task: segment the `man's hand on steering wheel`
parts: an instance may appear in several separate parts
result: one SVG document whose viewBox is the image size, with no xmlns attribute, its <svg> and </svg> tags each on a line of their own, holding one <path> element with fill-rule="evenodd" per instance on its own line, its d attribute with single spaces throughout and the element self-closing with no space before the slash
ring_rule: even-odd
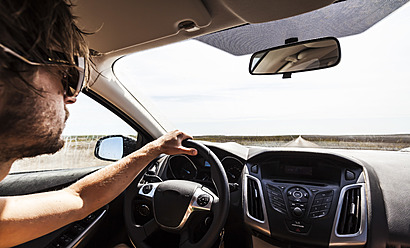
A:
<svg viewBox="0 0 410 248">
<path fill-rule="evenodd" d="M 157 146 L 160 153 L 164 153 L 169 155 L 184 154 L 190 155 L 193 156 L 197 155 L 197 150 L 194 148 L 190 148 L 184 147 L 181 142 L 188 139 L 192 139 L 192 137 L 180 131 L 176 130 L 166 134 L 154 141 L 153 142 L 154 145 Z"/>
</svg>

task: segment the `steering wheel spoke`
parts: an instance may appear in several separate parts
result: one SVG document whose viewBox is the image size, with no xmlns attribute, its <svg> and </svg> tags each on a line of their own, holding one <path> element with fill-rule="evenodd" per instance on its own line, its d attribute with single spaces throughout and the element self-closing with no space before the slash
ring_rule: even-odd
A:
<svg viewBox="0 0 410 248">
<path fill-rule="evenodd" d="M 155 220 L 156 219 L 153 219 L 149 221 L 145 224 L 143 226 L 145 233 L 146 237 L 148 237 L 152 235 L 152 234 L 158 230 L 159 230 L 159 227 Z"/>
<path fill-rule="evenodd" d="M 159 226 L 158 225 L 154 219 L 152 219 L 143 225 L 135 225 L 133 228 L 133 232 L 135 233 L 135 237 L 133 240 L 133 242 L 138 243 L 142 243 L 154 233 L 158 230 L 159 230 Z"/>
<path fill-rule="evenodd" d="M 190 240 L 190 234 L 188 229 L 186 227 L 185 230 L 184 228 L 180 234 L 180 238 L 179 247 L 186 247 L 191 245 Z"/>
<path fill-rule="evenodd" d="M 212 203 L 211 209 L 210 211 L 215 214 L 218 210 L 220 206 L 219 206 L 220 204 L 219 199 L 217 196 Z"/>
</svg>

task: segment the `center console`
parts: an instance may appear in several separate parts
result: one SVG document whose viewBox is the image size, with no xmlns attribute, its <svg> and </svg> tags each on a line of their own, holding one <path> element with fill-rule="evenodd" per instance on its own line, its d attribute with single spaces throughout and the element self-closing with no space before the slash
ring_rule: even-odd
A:
<svg viewBox="0 0 410 248">
<path fill-rule="evenodd" d="M 245 213 L 245 220 L 252 229 L 254 235 L 280 247 L 292 245 L 296 247 L 298 243 L 309 244 L 313 247 L 328 247 L 332 236 L 337 228 L 338 217 L 343 213 L 347 213 L 347 225 L 359 225 L 363 216 L 359 203 L 355 202 L 344 202 L 344 196 L 339 196 L 345 186 L 357 184 L 362 174 L 362 168 L 350 161 L 322 154 L 274 152 L 270 152 L 249 160 L 243 176 L 244 181 L 243 186 Z M 355 235 L 359 230 L 355 227 L 348 235 Z M 350 197 L 354 200 L 361 196 L 358 194 Z M 347 206 L 342 209 L 343 203 Z"/>
</svg>

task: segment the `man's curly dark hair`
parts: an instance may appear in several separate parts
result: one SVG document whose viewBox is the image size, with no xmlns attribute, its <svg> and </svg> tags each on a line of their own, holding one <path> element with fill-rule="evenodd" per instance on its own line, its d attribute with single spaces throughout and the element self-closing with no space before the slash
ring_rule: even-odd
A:
<svg viewBox="0 0 410 248">
<path fill-rule="evenodd" d="M 75 18 L 71 12 L 72 3 L 68 0 L 0 0 L 0 43 L 16 52 L 26 58 L 41 63 L 52 57 L 52 51 L 55 50 L 65 53 L 69 61 L 74 64 L 74 55 L 85 57 L 88 62 L 88 48 L 83 36 L 87 34 L 78 28 L 75 22 Z M 30 83 L 30 75 L 33 75 L 37 68 L 26 64 L 10 55 L 0 49 L 0 80 L 22 92 L 28 89 L 37 91 Z M 20 85 L 16 81 L 22 82 Z M 17 78 L 21 80 L 14 80 Z"/>
</svg>

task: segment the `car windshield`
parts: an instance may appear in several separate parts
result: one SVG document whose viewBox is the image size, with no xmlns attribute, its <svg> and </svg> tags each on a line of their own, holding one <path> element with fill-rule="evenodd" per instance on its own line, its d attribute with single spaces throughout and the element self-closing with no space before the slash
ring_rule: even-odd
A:
<svg viewBox="0 0 410 248">
<path fill-rule="evenodd" d="M 177 128 L 196 136 L 201 136 L 205 139 L 220 136 L 244 136 L 248 137 L 283 136 L 294 138 L 300 135 L 306 138 L 317 136 L 350 136 L 363 135 L 368 138 L 377 135 L 385 135 L 400 134 L 393 143 L 407 139 L 410 132 L 410 99 L 409 68 L 410 47 L 407 42 L 410 38 L 410 29 L 405 28 L 410 22 L 410 5 L 408 4 L 363 33 L 353 36 L 340 39 L 342 56 L 340 64 L 334 68 L 302 73 L 294 73 L 290 79 L 282 79 L 281 75 L 253 76 L 248 73 L 249 56 L 235 56 L 196 40 L 190 40 L 129 55 L 116 62 L 114 72 L 120 81 L 163 122 L 165 118 L 172 125 L 168 129 Z M 390 147 L 384 144 L 375 148 L 400 150 L 409 143 Z"/>
</svg>

